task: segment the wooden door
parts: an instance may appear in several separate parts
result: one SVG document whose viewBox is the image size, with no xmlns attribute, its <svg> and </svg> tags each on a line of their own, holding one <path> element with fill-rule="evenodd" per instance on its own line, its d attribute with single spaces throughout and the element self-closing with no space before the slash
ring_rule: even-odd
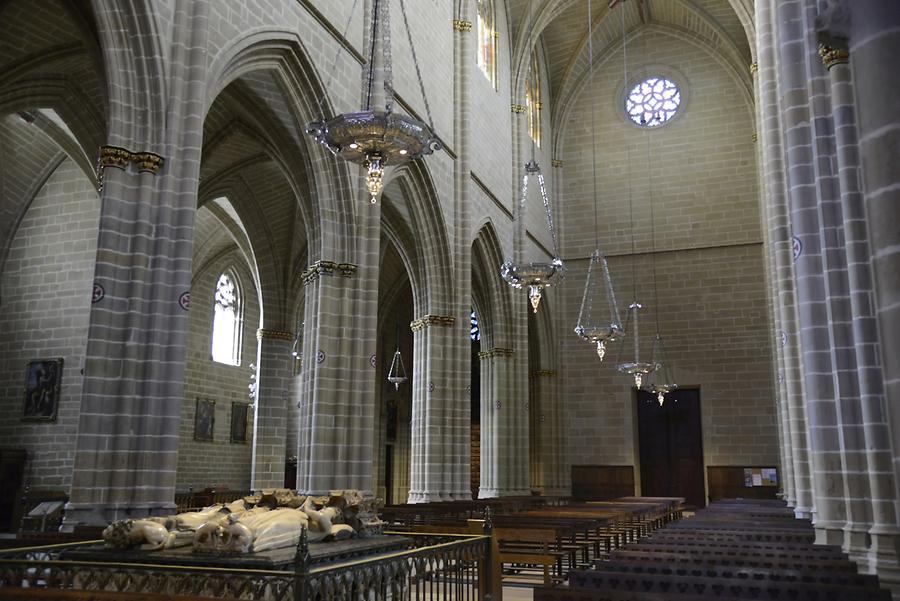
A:
<svg viewBox="0 0 900 601">
<path fill-rule="evenodd" d="M 683 496 L 687 503 L 699 507 L 705 506 L 705 494 L 699 389 L 677 389 L 667 395 L 664 405 L 660 406 L 655 395 L 640 391 L 637 396 L 642 496 Z"/>
</svg>

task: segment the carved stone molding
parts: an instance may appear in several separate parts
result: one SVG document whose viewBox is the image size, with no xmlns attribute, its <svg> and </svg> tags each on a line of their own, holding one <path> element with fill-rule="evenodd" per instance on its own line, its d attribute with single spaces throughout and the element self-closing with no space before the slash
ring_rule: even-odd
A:
<svg viewBox="0 0 900 601">
<path fill-rule="evenodd" d="M 462 32 L 466 32 L 471 31 L 473 25 L 471 21 L 461 20 L 453 20 L 453 26 L 454 30 Z"/>
<path fill-rule="evenodd" d="M 100 147 L 98 161 L 99 166 L 103 168 L 109 167 L 113 167 L 126 170 L 132 156 L 131 152 L 124 148 L 106 145 Z"/>
<path fill-rule="evenodd" d="M 292 332 L 279 330 L 267 329 L 261 328 L 257 330 L 257 340 L 268 339 L 273 340 L 294 341 L 294 335 Z"/>
<path fill-rule="evenodd" d="M 846 64 L 849 60 L 849 52 L 844 49 L 837 48 L 823 44 L 819 44 L 819 54 L 823 61 L 827 69 L 829 69 L 838 64 Z"/>
<path fill-rule="evenodd" d="M 132 153 L 132 162 L 136 165 L 139 172 L 147 172 L 155 174 L 159 173 L 164 163 L 164 158 L 157 154 L 149 152 Z"/>
<path fill-rule="evenodd" d="M 133 163 L 139 172 L 147 172 L 155 174 L 159 173 L 165 161 L 163 157 L 155 153 L 149 152 L 133 152 L 124 148 L 110 145 L 100 146 L 98 160 L 99 168 L 113 167 L 124 170 L 128 167 L 129 163 Z"/>
<path fill-rule="evenodd" d="M 455 324 L 455 317 L 451 316 L 430 315 L 430 314 L 410 322 L 410 328 L 412 332 L 416 332 L 430 326 L 437 326 L 450 327 Z"/>
<path fill-rule="evenodd" d="M 331 261 L 327 261 L 319 260 L 308 267 L 301 276 L 304 285 L 308 284 L 322 275 L 333 275 L 336 270 L 340 276 L 349 278 L 353 276 L 357 270 L 357 266 L 349 263 L 338 263 Z"/>
<path fill-rule="evenodd" d="M 511 356 L 515 353 L 514 349 L 505 348 L 499 347 L 495 347 L 488 350 L 479 352 L 478 355 L 480 359 L 495 357 L 507 357 Z"/>
</svg>

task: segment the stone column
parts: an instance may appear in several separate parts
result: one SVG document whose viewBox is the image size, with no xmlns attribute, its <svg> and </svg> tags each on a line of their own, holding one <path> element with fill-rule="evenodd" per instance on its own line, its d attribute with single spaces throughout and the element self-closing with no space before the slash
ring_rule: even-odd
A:
<svg viewBox="0 0 900 601">
<path fill-rule="evenodd" d="M 527 395 L 518 395 L 516 391 L 517 366 L 514 349 L 496 347 L 479 353 L 481 361 L 482 402 L 481 417 L 481 477 L 479 498 L 526 495 L 530 494 L 528 454 L 528 420 Z M 521 446 L 524 439 L 525 443 L 524 454 Z"/>
<path fill-rule="evenodd" d="M 871 525 L 869 498 L 867 456 L 857 369 L 846 248 L 843 242 L 845 223 L 842 208 L 839 175 L 837 171 L 834 108 L 831 97 L 831 83 L 819 57 L 815 20 L 815 2 L 806 2 L 808 30 L 805 47 L 808 73 L 813 157 L 817 191 L 825 290 L 827 298 L 827 321 L 829 325 L 833 383 L 840 442 L 846 512 L 843 545 L 853 559 L 865 560 L 867 549 L 867 533 Z"/>
<path fill-rule="evenodd" d="M 790 220 L 786 190 L 786 179 L 781 138 L 781 118 L 779 110 L 776 65 L 776 40 L 773 29 L 774 15 L 769 1 L 756 2 L 758 41 L 760 116 L 759 128 L 762 147 L 762 184 L 765 190 L 768 238 L 774 260 L 775 300 L 780 327 L 779 342 L 782 370 L 779 380 L 783 385 L 787 415 L 794 486 L 794 510 L 797 517 L 810 517 L 814 510 L 802 373 L 800 367 L 798 325 L 796 310 L 796 295 L 791 243 Z"/>
<path fill-rule="evenodd" d="M 900 76 L 896 61 L 900 53 L 900 3 L 888 0 L 856 0 L 846 5 L 851 14 L 849 29 L 850 61 L 855 94 L 862 187 L 864 193 L 868 230 L 870 261 L 874 277 L 874 306 L 880 341 L 886 415 L 889 420 L 893 451 L 895 499 L 900 469 L 900 353 L 900 224 L 900 165 L 897 161 L 900 150 L 900 98 L 897 94 Z M 900 580 L 895 562 L 889 573 L 889 565 L 897 554 L 898 541 L 895 533 L 897 507 L 894 501 L 894 525 L 887 524 L 884 514 L 877 521 L 888 530 L 882 537 L 873 524 L 872 555 L 880 571 L 891 583 Z M 878 495 L 886 495 L 883 482 L 878 482 Z M 882 513 L 890 503 L 884 503 L 874 509 Z M 881 441 L 878 448 L 885 448 L 888 441 Z"/>
<path fill-rule="evenodd" d="M 453 430 L 459 424 L 456 406 L 464 396 L 451 387 L 455 379 L 448 376 L 447 369 L 450 357 L 444 352 L 455 332 L 455 317 L 428 315 L 412 322 L 414 356 L 412 381 L 413 387 L 411 426 L 411 458 L 409 503 L 417 503 L 451 500 L 471 495 L 467 490 L 459 493 L 459 482 L 462 472 L 468 473 L 468 462 L 464 467 L 456 454 L 459 432 Z"/>
<path fill-rule="evenodd" d="M 471 342 L 469 334 L 469 319 L 472 307 L 472 180 L 471 176 L 472 136 L 472 105 L 470 83 L 475 66 L 473 59 L 475 38 L 469 18 L 475 5 L 469 0 L 457 3 L 459 10 L 454 26 L 455 34 L 455 135 L 458 157 L 454 164 L 453 270 L 454 274 L 453 291 L 447 300 L 455 310 L 456 321 L 451 338 L 452 357 L 447 376 L 454 404 L 451 414 L 452 446 L 456 463 L 453 468 L 454 477 L 451 493 L 454 499 L 471 500 L 471 404 L 469 390 L 471 379 Z"/>
<path fill-rule="evenodd" d="M 802 357 L 816 514 L 814 518 L 818 542 L 836 544 L 844 543 L 843 529 L 848 519 L 847 514 L 840 421 L 837 408 L 829 317 L 830 301 L 824 273 L 827 250 L 823 246 L 816 167 L 817 151 L 815 147 L 808 85 L 806 39 L 808 30 L 803 0 L 785 0 L 777 3 L 775 14 L 779 37 L 779 93 L 787 166 L 788 197 L 793 235 L 797 248 L 795 265 Z"/>
<path fill-rule="evenodd" d="M 257 371 L 251 481 L 252 490 L 283 487 L 288 421 L 289 388 L 293 378 L 293 359 L 290 354 L 294 336 L 291 332 L 269 329 L 259 329 L 257 333 L 258 343 Z"/>
<path fill-rule="evenodd" d="M 355 264 L 318 261 L 309 268 L 304 276 L 306 284 L 303 354 L 298 442 L 298 491 L 308 494 L 325 494 L 334 489 L 356 489 L 368 492 L 372 491 L 372 472 L 374 408 L 374 389 L 367 394 L 362 389 L 367 377 L 373 378 L 369 355 L 363 356 L 361 343 L 372 342 L 370 332 L 363 324 L 357 329 L 354 321 L 362 310 Z"/>
<path fill-rule="evenodd" d="M 767 286 L 769 305 L 769 319 L 773 345 L 772 368 L 776 383 L 775 394 L 775 404 L 778 423 L 778 435 L 782 497 L 792 508 L 796 502 L 793 459 L 788 408 L 788 390 L 784 376 L 785 356 L 780 334 L 783 330 L 781 319 L 780 302 L 774 244 L 771 230 L 768 226 L 770 209 L 767 202 L 765 140 L 761 141 L 758 132 L 752 137 L 756 143 L 760 201 L 760 228 L 763 235 Z M 766 116 L 760 82 L 758 63 L 754 62 L 749 67 L 750 72 L 754 77 L 754 92 L 756 111 L 757 132 L 764 126 Z M 767 29 L 765 38 L 757 40 L 759 45 L 764 44 L 771 45 L 771 32 Z M 769 49 L 767 58 L 771 57 L 771 46 Z"/>
</svg>

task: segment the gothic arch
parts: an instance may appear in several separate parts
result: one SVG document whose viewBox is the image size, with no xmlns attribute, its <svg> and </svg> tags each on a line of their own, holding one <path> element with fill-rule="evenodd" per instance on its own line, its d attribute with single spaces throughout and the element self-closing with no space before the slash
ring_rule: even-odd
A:
<svg viewBox="0 0 900 601">
<path fill-rule="evenodd" d="M 355 241 L 358 227 L 355 221 L 358 209 L 357 195 L 353 191 L 351 169 L 347 163 L 332 156 L 311 138 L 303 135 L 293 139 L 286 135 L 283 143 L 275 144 L 283 162 L 283 173 L 290 182 L 298 199 L 308 199 L 308 209 L 304 209 L 310 258 L 351 262 L 355 254 Z M 239 79 L 261 71 L 271 73 L 279 88 L 297 131 L 303 131 L 306 123 L 322 117 L 320 111 L 329 114 L 334 110 L 315 67 L 296 32 L 274 28 L 258 28 L 221 49 L 212 62 L 209 70 L 205 112 L 209 111 L 214 100 L 230 85 Z"/>
<path fill-rule="evenodd" d="M 409 208 L 409 229 L 413 237 L 417 257 L 420 261 L 417 272 L 421 281 L 415 283 L 419 291 L 416 306 L 417 315 L 432 314 L 444 315 L 449 313 L 456 287 L 452 279 L 452 264 L 448 229 L 434 182 L 428 169 L 422 160 L 416 160 L 395 169 L 388 180 L 388 186 L 396 181 Z"/>
</svg>

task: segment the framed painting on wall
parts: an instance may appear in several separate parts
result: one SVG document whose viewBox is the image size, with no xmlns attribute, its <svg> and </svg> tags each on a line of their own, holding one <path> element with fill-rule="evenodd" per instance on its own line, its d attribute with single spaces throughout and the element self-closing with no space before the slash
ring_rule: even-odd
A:
<svg viewBox="0 0 900 601">
<path fill-rule="evenodd" d="M 208 441 L 210 442 L 214 440 L 215 406 L 215 400 L 209 399 L 202 399 L 198 397 L 196 400 L 196 405 L 194 431 L 194 439 L 198 441 Z"/>
<path fill-rule="evenodd" d="M 231 432 L 230 439 L 232 443 L 248 443 L 248 403 L 233 402 L 231 414 Z"/>
<path fill-rule="evenodd" d="M 28 363 L 26 375 L 24 407 L 22 421 L 55 421 L 57 416 L 64 359 L 59 357 L 54 359 L 45 359 L 33 360 Z"/>
</svg>

